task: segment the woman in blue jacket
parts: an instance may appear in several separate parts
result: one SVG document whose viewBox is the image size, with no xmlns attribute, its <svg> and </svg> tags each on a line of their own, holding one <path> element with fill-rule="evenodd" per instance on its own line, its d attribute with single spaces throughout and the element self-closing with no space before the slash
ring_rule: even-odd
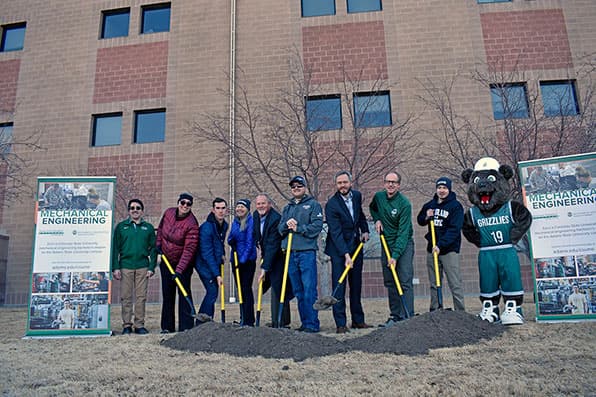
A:
<svg viewBox="0 0 596 397">
<path fill-rule="evenodd" d="M 231 256 L 232 270 L 236 278 L 236 273 L 234 267 L 234 252 L 236 252 L 238 258 L 239 276 L 243 302 L 241 313 L 240 325 L 254 326 L 255 321 L 254 308 L 254 298 L 252 288 L 256 265 L 256 245 L 253 238 L 253 219 L 250 213 L 250 200 L 246 199 L 242 199 L 237 201 L 235 208 L 235 217 L 232 224 L 228 239 L 228 243 L 231 248 Z"/>
</svg>

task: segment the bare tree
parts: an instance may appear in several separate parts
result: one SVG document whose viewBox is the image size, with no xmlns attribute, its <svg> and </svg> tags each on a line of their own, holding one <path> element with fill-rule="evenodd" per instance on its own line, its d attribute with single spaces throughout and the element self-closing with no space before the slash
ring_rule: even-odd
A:
<svg viewBox="0 0 596 397">
<path fill-rule="evenodd" d="M 505 61 L 491 65 L 480 65 L 466 76 L 457 75 L 447 82 L 437 83 L 430 80 L 420 81 L 423 93 L 418 99 L 435 113 L 440 121 L 439 126 L 428 130 L 443 150 L 441 161 L 431 161 L 432 166 L 452 176 L 458 176 L 463 169 L 472 166 L 477 159 L 483 156 L 493 156 L 501 161 L 515 166 L 520 161 L 588 152 L 596 150 L 596 112 L 593 95 L 596 88 L 592 78 L 594 67 L 586 62 L 566 78 L 554 82 L 544 81 L 538 82 L 530 80 L 522 69 L 505 67 Z M 471 79 L 490 94 L 493 104 L 493 114 L 474 116 L 462 109 L 457 110 L 453 99 L 455 82 L 462 78 Z M 514 196 L 521 194 L 521 184 L 516 173 L 514 179 Z M 576 87 L 582 96 L 576 95 Z"/>
<path fill-rule="evenodd" d="M 35 131 L 27 135 L 20 133 L 17 137 L 13 133 L 13 127 L 12 123 L 0 123 L 0 205 L 4 204 L 8 204 L 12 202 L 22 195 L 27 195 L 31 196 L 35 187 L 31 182 L 37 174 L 35 165 L 36 163 L 34 157 L 36 153 L 44 150 L 40 143 L 41 131 Z"/>
<path fill-rule="evenodd" d="M 329 193 L 331 176 L 339 169 L 345 169 L 353 173 L 355 186 L 363 186 L 380 177 L 389 169 L 396 169 L 413 156 L 418 143 L 411 128 L 413 117 L 407 116 L 402 120 L 390 119 L 380 122 L 376 119 L 380 113 L 391 114 L 388 103 L 381 100 L 389 97 L 390 84 L 381 78 L 370 81 L 363 81 L 357 76 L 352 78 L 343 72 L 344 79 L 340 83 L 323 85 L 313 84 L 312 72 L 304 67 L 297 51 L 289 53 L 288 60 L 289 79 L 287 85 L 279 90 L 271 97 L 261 97 L 250 94 L 243 84 L 237 83 L 235 98 L 235 136 L 231 139 L 229 131 L 230 117 L 228 113 L 202 115 L 189 124 L 190 133 L 197 144 L 218 143 L 220 158 L 225 158 L 230 151 L 234 154 L 236 178 L 249 181 L 243 188 L 251 190 L 242 192 L 248 195 L 260 191 L 269 191 L 288 200 L 287 180 L 292 175 L 299 174 L 305 176 L 311 193 L 317 200 Z M 332 110 L 325 102 L 326 98 L 334 101 Z M 213 171 L 221 170 L 221 164 L 212 164 Z M 347 116 L 342 118 L 342 108 Z"/>
</svg>

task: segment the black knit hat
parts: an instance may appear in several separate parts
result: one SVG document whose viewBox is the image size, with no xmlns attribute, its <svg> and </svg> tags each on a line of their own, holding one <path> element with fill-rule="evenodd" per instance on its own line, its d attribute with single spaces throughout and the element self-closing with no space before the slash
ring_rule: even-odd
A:
<svg viewBox="0 0 596 397">
<path fill-rule="evenodd" d="M 440 177 L 436 182 L 436 188 L 438 188 L 440 186 L 445 186 L 450 192 L 452 189 L 452 180 L 447 177 Z"/>
<path fill-rule="evenodd" d="M 190 201 L 191 204 L 193 204 L 193 197 L 190 193 L 184 192 L 182 193 L 181 193 L 178 199 L 178 203 L 179 202 L 182 200 L 186 200 Z"/>
<path fill-rule="evenodd" d="M 236 205 L 240 205 L 238 204 L 245 206 L 249 211 L 250 209 L 251 201 L 248 199 L 239 199 L 236 203 Z"/>
</svg>

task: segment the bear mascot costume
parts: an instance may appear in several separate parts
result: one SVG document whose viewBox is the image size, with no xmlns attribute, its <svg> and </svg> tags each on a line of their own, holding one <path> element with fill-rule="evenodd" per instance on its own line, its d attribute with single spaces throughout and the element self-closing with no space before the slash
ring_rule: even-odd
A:
<svg viewBox="0 0 596 397">
<path fill-rule="evenodd" d="M 530 227 L 532 220 L 531 214 L 523 204 L 510 200 L 510 187 L 509 180 L 513 175 L 513 169 L 507 165 L 500 165 L 494 158 L 486 157 L 479 160 L 473 169 L 467 169 L 462 172 L 462 180 L 468 184 L 468 197 L 473 206 L 465 214 L 462 232 L 468 241 L 480 248 L 478 259 L 480 282 L 480 298 L 482 302 L 482 310 L 478 317 L 491 323 L 500 322 L 505 325 L 523 324 L 522 304 L 524 295 L 519 260 L 514 246 L 524 235 Z M 500 314 L 499 303 L 502 295 L 505 303 L 504 312 Z"/>
</svg>

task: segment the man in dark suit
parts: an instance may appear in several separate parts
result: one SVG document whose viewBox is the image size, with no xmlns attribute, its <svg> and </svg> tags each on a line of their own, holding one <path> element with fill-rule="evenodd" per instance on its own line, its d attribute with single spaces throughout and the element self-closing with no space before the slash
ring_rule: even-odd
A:
<svg viewBox="0 0 596 397">
<path fill-rule="evenodd" d="M 282 237 L 278 230 L 278 225 L 281 218 L 280 214 L 272 207 L 272 202 L 269 196 L 265 193 L 261 193 L 255 197 L 256 210 L 253 215 L 253 238 L 259 248 L 262 261 L 259 282 L 263 279 L 263 292 L 266 292 L 271 286 L 271 305 L 272 327 L 277 328 L 278 326 L 279 304 L 282 286 L 282 282 L 284 266 L 284 257 L 281 248 Z M 282 326 L 289 328 L 291 322 L 289 302 L 293 297 L 289 276 L 286 285 L 286 290 L 282 315 Z"/>
<path fill-rule="evenodd" d="M 335 176 L 335 182 L 337 191 L 328 201 L 325 207 L 325 212 L 328 228 L 325 253 L 331 257 L 332 265 L 332 282 L 334 291 L 346 266 L 352 268 L 346 277 L 350 287 L 350 309 L 352 320 L 352 328 L 370 328 L 371 326 L 365 323 L 365 319 L 361 301 L 362 274 L 363 262 L 363 253 L 360 253 L 353 263 L 351 257 L 360 241 L 366 242 L 369 237 L 368 225 L 362 209 L 362 196 L 360 192 L 352 189 L 352 175 L 346 171 L 340 171 Z M 345 280 L 338 290 L 335 297 L 340 301 L 333 306 L 333 314 L 337 329 L 337 333 L 344 333 L 348 332 L 346 317 L 345 290 Z"/>
</svg>

